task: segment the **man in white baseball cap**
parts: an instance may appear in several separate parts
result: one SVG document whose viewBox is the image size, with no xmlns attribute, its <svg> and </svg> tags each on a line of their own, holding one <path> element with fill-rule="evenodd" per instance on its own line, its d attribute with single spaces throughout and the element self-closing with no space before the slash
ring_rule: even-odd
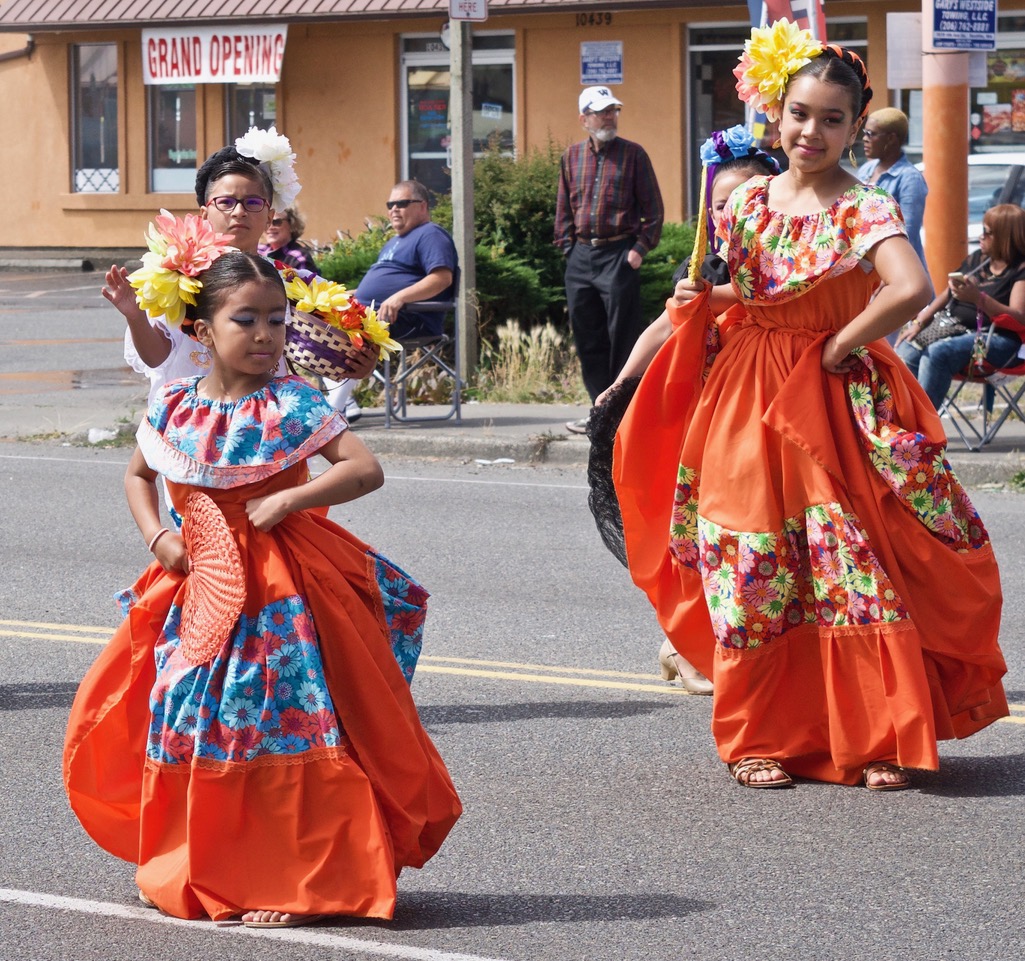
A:
<svg viewBox="0 0 1025 961">
<path fill-rule="evenodd" d="M 594 86 L 586 88 L 581 94 L 578 101 L 580 114 L 584 115 L 589 111 L 596 113 L 604 110 L 610 106 L 622 106 L 622 102 L 614 96 L 609 88 L 604 86 Z"/>
<path fill-rule="evenodd" d="M 587 139 L 568 148 L 561 159 L 554 241 L 566 257 L 565 283 L 569 316 L 586 388 L 592 401 L 614 382 L 644 327 L 641 305 L 639 269 L 645 255 L 659 243 L 664 215 L 662 199 L 651 162 L 643 148 L 618 136 L 618 115 L 623 105 L 607 85 L 584 88 L 578 100 L 581 125 L 588 135 Z M 569 421 L 566 428 L 577 433 L 587 433 L 588 420 Z"/>
</svg>

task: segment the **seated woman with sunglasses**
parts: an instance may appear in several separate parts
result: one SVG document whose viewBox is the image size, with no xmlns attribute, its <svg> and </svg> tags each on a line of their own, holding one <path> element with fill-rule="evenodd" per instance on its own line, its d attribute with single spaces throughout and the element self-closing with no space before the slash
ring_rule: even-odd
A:
<svg viewBox="0 0 1025 961">
<path fill-rule="evenodd" d="M 280 211 L 276 210 L 263 234 L 265 242 L 260 244 L 259 253 L 270 261 L 283 263 L 298 270 L 305 270 L 315 274 L 318 270 L 311 248 L 299 240 L 305 228 L 305 220 L 294 205 Z"/>
<path fill-rule="evenodd" d="M 922 386 L 937 410 L 942 406 L 954 376 L 966 369 L 972 359 L 977 333 L 986 337 L 984 360 L 994 368 L 1009 366 L 1018 357 L 1023 340 L 1009 330 L 992 326 L 992 318 L 1007 313 L 1025 325 L 1025 210 L 1011 203 L 990 207 L 984 215 L 979 251 L 968 256 L 958 271 L 950 275 L 948 285 L 900 334 L 896 343 L 897 352 Z M 967 330 L 924 344 L 915 340 L 948 304 L 951 315 Z"/>
<path fill-rule="evenodd" d="M 256 254 L 263 235 L 278 208 L 284 210 L 292 203 L 300 188 L 292 166 L 294 155 L 287 139 L 272 127 L 268 132 L 253 128 L 235 143 L 212 154 L 196 172 L 196 195 L 201 217 L 240 251 Z M 125 362 L 150 379 L 150 403 L 162 386 L 173 380 L 209 372 L 212 357 L 190 334 L 189 328 L 152 321 L 137 304 L 134 290 L 128 282 L 128 269 L 115 265 L 107 272 L 102 295 L 124 315 L 128 324 L 125 341 Z M 355 381 L 369 375 L 377 363 L 376 347 L 351 348 L 349 359 Z M 282 360 L 276 373 L 286 373 Z"/>
</svg>

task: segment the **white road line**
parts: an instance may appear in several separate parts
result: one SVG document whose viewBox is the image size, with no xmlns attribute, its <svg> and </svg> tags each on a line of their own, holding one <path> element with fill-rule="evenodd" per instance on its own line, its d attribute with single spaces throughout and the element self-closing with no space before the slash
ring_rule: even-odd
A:
<svg viewBox="0 0 1025 961">
<path fill-rule="evenodd" d="M 502 961 L 499 959 L 367 940 L 329 933 L 325 928 L 260 929 L 246 928 L 238 924 L 227 925 L 201 921 L 189 921 L 171 917 L 149 908 L 58 896 L 34 892 L 0 888 L 0 902 L 75 912 L 81 914 L 181 927 L 203 934 L 215 933 L 238 937 L 258 938 L 373 956 L 421 961 Z"/>
</svg>

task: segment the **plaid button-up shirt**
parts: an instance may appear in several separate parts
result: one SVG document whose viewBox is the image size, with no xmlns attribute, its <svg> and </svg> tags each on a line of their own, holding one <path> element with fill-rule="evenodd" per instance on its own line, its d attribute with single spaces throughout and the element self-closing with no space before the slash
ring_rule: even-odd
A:
<svg viewBox="0 0 1025 961">
<path fill-rule="evenodd" d="M 650 160 L 640 145 L 618 137 L 596 149 L 592 137 L 571 146 L 564 153 L 561 161 L 555 224 L 555 244 L 566 254 L 578 239 L 606 238 L 630 235 L 636 238 L 633 248 L 643 256 L 657 245 L 660 238 L 664 214 L 662 198 Z"/>
</svg>

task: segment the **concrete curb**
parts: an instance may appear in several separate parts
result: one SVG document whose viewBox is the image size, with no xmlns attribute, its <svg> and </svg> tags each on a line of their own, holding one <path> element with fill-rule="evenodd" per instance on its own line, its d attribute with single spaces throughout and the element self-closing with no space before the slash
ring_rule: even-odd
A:
<svg viewBox="0 0 1025 961">
<path fill-rule="evenodd" d="M 354 428 L 356 435 L 377 455 L 384 457 L 420 458 L 493 461 L 507 457 L 520 465 L 541 465 L 575 467 L 586 467 L 590 446 L 586 438 L 561 437 L 547 433 L 516 437 L 472 434 L 404 432 L 400 430 L 370 429 L 362 428 L 357 424 Z"/>
</svg>

